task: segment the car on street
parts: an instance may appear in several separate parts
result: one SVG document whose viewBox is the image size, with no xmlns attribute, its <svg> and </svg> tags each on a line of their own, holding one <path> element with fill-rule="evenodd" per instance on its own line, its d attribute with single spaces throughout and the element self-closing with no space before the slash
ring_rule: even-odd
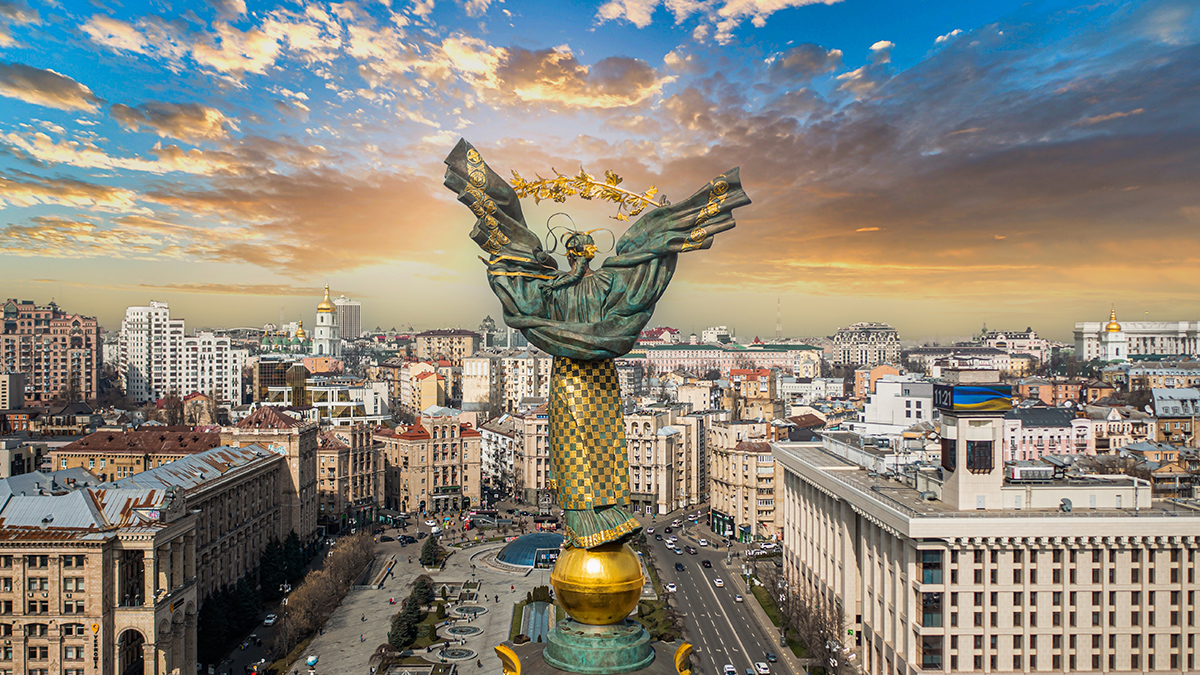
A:
<svg viewBox="0 0 1200 675">
<path fill-rule="evenodd" d="M 268 626 L 272 626 L 276 623 L 278 619 L 277 615 L 273 614 L 268 614 L 264 620 L 262 625 Z"/>
<path fill-rule="evenodd" d="M 677 541 L 678 541 L 678 537 L 673 535 L 669 537 L 668 536 L 668 540 L 673 543 Z"/>
<path fill-rule="evenodd" d="M 414 536 L 405 534 L 399 537 L 400 541 L 407 544 L 412 544 L 417 542 L 417 540 Z"/>
<path fill-rule="evenodd" d="M 680 519 L 675 519 L 672 523 L 673 526 L 678 527 L 682 524 Z"/>
<path fill-rule="evenodd" d="M 770 675 L 770 670 L 767 664 L 763 662 L 756 662 L 754 665 L 754 669 L 757 675 Z"/>
<path fill-rule="evenodd" d="M 714 578 L 713 581 L 714 586 L 719 588 L 723 588 L 724 584 L 722 579 L 718 578 Z"/>
<path fill-rule="evenodd" d="M 430 519 L 428 519 L 424 521 L 425 526 L 432 527 L 437 525 L 437 521 Z"/>
<path fill-rule="evenodd" d="M 712 563 L 708 560 L 702 560 L 701 563 L 704 568 L 710 568 L 712 567 Z"/>
<path fill-rule="evenodd" d="M 772 551 L 776 548 L 776 544 L 773 542 L 763 542 L 759 547 L 764 551 Z"/>
<path fill-rule="evenodd" d="M 671 534 L 673 531 L 672 527 L 668 526 L 663 529 L 664 534 Z"/>
<path fill-rule="evenodd" d="M 679 572 L 681 572 L 685 571 L 685 566 L 681 563 L 677 562 L 676 564 L 675 562 L 675 570 Z"/>
<path fill-rule="evenodd" d="M 740 603 L 744 602 L 743 596 L 739 594 L 735 594 L 734 599 L 734 601 Z"/>
<path fill-rule="evenodd" d="M 646 533 L 649 534 L 654 534 L 655 531 L 653 527 L 650 527 L 646 529 Z"/>
<path fill-rule="evenodd" d="M 777 655 L 773 652 L 766 652 L 766 661 L 772 663 L 777 662 Z"/>
<path fill-rule="evenodd" d="M 677 555 L 681 555 L 684 553 L 683 549 L 677 547 L 673 549 L 674 551 Z"/>
<path fill-rule="evenodd" d="M 702 538 L 698 542 L 700 546 L 704 547 L 708 546 L 708 543 L 706 539 Z"/>
<path fill-rule="evenodd" d="M 660 534 L 655 534 L 654 536 L 657 541 L 663 541 L 664 537 Z"/>
<path fill-rule="evenodd" d="M 723 669 L 723 675 L 737 675 L 737 672 L 733 665 L 729 664 L 726 664 Z"/>
<path fill-rule="evenodd" d="M 676 591 L 676 585 L 673 583 L 668 583 L 666 587 L 666 591 L 669 593 L 675 593 Z"/>
<path fill-rule="evenodd" d="M 687 546 L 685 549 L 689 554 L 696 555 L 698 552 L 696 548 L 691 546 Z"/>
<path fill-rule="evenodd" d="M 380 542 L 389 542 L 394 541 L 396 540 L 392 537 L 386 535 L 382 535 L 379 539 Z"/>
</svg>

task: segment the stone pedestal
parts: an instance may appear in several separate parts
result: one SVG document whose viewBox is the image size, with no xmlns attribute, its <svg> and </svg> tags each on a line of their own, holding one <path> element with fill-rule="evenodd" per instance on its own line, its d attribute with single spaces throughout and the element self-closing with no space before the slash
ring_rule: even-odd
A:
<svg viewBox="0 0 1200 675">
<path fill-rule="evenodd" d="M 522 645 L 515 645 L 505 642 L 498 650 L 507 648 L 520 661 L 520 675 L 567 675 L 575 671 L 564 670 L 551 664 L 546 657 L 546 653 L 550 648 L 550 644 L 529 643 Z M 639 675 L 680 675 L 674 664 L 674 657 L 681 644 L 668 644 L 655 642 L 646 645 L 650 653 L 648 664 L 638 670 L 605 671 L 609 672 L 633 672 Z"/>
<path fill-rule="evenodd" d="M 648 633 L 640 624 L 627 620 L 607 625 L 589 625 L 568 619 L 559 622 L 550 633 L 542 657 L 548 665 L 564 671 L 586 675 L 614 675 L 642 671 L 655 660 L 655 652 Z"/>
</svg>

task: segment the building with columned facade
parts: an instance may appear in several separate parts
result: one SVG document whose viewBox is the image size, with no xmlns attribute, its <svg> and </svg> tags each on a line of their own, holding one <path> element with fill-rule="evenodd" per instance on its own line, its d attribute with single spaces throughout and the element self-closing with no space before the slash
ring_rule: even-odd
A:
<svg viewBox="0 0 1200 675">
<path fill-rule="evenodd" d="M 933 394 L 941 415 L 941 472 L 929 469 L 894 477 L 857 465 L 823 450 L 818 443 L 774 443 L 772 451 L 779 465 L 783 560 L 782 593 L 808 593 L 844 610 L 843 644 L 856 655 L 855 665 L 870 674 L 1087 672 L 1106 673 L 1184 672 L 1196 669 L 1196 565 L 1200 543 L 1200 510 L 1191 503 L 1169 504 L 1153 499 L 1147 481 L 1117 476 L 1075 476 L 1035 484 L 1006 480 L 1003 459 L 1005 387 L 995 386 L 996 397 L 980 396 L 978 386 L 938 387 Z"/>
</svg>

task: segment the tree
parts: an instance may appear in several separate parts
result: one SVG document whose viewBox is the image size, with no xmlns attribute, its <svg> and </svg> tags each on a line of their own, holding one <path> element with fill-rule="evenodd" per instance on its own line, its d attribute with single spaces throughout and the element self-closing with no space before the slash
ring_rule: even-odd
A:
<svg viewBox="0 0 1200 675">
<path fill-rule="evenodd" d="M 435 537 L 429 536 L 423 545 L 420 554 L 420 563 L 427 568 L 436 566 L 438 563 L 438 547 Z"/>
<path fill-rule="evenodd" d="M 225 647 L 232 634 L 230 630 L 227 602 L 227 594 L 224 588 L 215 592 L 207 598 L 201 607 L 197 617 L 197 644 L 198 658 L 201 663 L 215 663 L 219 661 L 225 652 Z"/>
<path fill-rule="evenodd" d="M 429 602 L 433 595 L 433 583 L 431 578 L 427 575 L 422 574 L 415 580 L 410 597 L 417 601 L 418 605 L 423 605 Z"/>
<path fill-rule="evenodd" d="M 288 582 L 294 582 L 303 577 L 305 560 L 302 547 L 298 536 L 293 529 L 289 534 L 283 545 L 282 551 L 283 555 L 284 568 Z"/>
<path fill-rule="evenodd" d="M 799 592 L 783 595 L 779 606 L 786 630 L 793 630 L 818 664 L 822 665 L 827 673 L 850 672 L 851 668 L 840 649 L 846 634 L 844 609 L 836 599 L 805 586 Z"/>
<path fill-rule="evenodd" d="M 402 601 L 402 608 L 392 619 L 391 629 L 388 635 L 388 643 L 396 649 L 405 649 L 412 644 L 417 635 L 417 627 L 423 617 L 416 600 L 411 597 Z"/>
<path fill-rule="evenodd" d="M 278 588 L 288 580 L 287 568 L 283 548 L 278 540 L 272 540 L 264 548 L 260 555 L 259 570 L 259 584 L 262 589 L 264 599 L 271 601 L 278 599 L 282 595 Z"/>
</svg>

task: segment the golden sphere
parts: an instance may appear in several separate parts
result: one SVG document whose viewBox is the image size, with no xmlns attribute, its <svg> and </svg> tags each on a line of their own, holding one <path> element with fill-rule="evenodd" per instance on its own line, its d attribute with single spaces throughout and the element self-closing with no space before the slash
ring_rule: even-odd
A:
<svg viewBox="0 0 1200 675">
<path fill-rule="evenodd" d="M 636 607 L 641 595 L 644 579 L 638 557 L 627 544 L 608 543 L 591 549 L 567 547 L 561 553 L 551 573 L 551 582 L 559 600 L 570 617 L 581 623 L 592 625 L 606 625 L 620 622 Z"/>
</svg>

